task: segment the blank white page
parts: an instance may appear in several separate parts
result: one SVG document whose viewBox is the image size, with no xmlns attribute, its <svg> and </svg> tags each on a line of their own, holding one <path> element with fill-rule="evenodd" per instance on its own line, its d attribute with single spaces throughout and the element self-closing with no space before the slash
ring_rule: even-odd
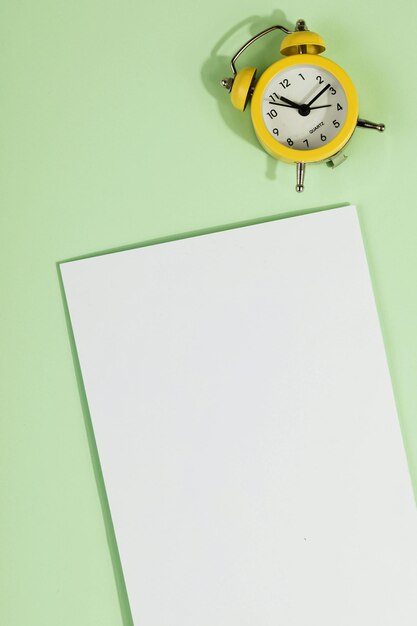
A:
<svg viewBox="0 0 417 626">
<path fill-rule="evenodd" d="M 83 377 L 135 626 L 414 626 L 417 622 L 417 517 L 361 235 L 355 208 L 346 207 L 60 264 Z"/>
</svg>

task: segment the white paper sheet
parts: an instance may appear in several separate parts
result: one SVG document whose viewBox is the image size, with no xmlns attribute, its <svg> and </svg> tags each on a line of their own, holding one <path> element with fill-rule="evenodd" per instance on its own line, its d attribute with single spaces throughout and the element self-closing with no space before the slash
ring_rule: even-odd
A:
<svg viewBox="0 0 417 626">
<path fill-rule="evenodd" d="M 417 622 L 417 517 L 360 231 L 354 206 L 343 208 L 61 264 L 61 270 L 135 626 L 414 626 Z"/>
</svg>

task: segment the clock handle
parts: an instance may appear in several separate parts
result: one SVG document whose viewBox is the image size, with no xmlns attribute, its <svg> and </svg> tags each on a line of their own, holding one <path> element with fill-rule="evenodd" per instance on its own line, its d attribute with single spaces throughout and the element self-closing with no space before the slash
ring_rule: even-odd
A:
<svg viewBox="0 0 417 626">
<path fill-rule="evenodd" d="M 294 32 L 289 30 L 285 27 L 281 25 L 273 25 L 255 35 L 242 46 L 235 54 L 231 60 L 231 67 L 234 77 L 237 74 L 236 63 L 238 59 L 246 50 L 249 46 L 262 37 L 266 35 L 275 30 L 280 30 L 287 34 Z"/>
<path fill-rule="evenodd" d="M 250 40 L 248 40 L 235 54 L 230 61 L 233 76 L 221 79 L 220 83 L 231 95 L 232 104 L 240 111 L 244 111 L 248 101 L 254 90 L 256 68 L 247 68 L 237 73 L 236 63 L 239 58 L 247 49 L 251 45 L 256 41 L 265 35 L 276 30 L 280 30 L 287 34 L 293 33 L 281 25 L 274 25 L 254 35 Z"/>
</svg>

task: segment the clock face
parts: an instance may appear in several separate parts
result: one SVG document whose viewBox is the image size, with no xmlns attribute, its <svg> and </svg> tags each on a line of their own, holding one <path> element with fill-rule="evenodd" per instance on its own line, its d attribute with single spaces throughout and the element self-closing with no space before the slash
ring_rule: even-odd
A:
<svg viewBox="0 0 417 626">
<path fill-rule="evenodd" d="M 345 92 L 341 84 L 332 73 L 319 66 L 298 64 L 290 67 L 278 73 L 270 80 L 265 89 L 262 98 L 262 115 L 265 125 L 269 132 L 276 141 L 294 150 L 311 150 L 322 147 L 335 138 L 342 128 L 347 116 L 347 100 Z"/>
</svg>

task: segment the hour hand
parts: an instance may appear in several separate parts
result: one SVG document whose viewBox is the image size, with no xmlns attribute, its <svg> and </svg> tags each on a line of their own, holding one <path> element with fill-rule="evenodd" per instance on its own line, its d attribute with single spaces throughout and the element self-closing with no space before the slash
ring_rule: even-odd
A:
<svg viewBox="0 0 417 626">
<path fill-rule="evenodd" d="M 286 104 L 272 100 L 268 100 L 268 103 L 271 105 L 288 108 L 295 108 L 294 106 Z"/>
<path fill-rule="evenodd" d="M 277 96 L 279 100 L 280 100 L 288 104 L 294 108 L 300 109 L 298 108 L 302 105 L 300 105 L 288 99 L 283 96 Z"/>
</svg>

